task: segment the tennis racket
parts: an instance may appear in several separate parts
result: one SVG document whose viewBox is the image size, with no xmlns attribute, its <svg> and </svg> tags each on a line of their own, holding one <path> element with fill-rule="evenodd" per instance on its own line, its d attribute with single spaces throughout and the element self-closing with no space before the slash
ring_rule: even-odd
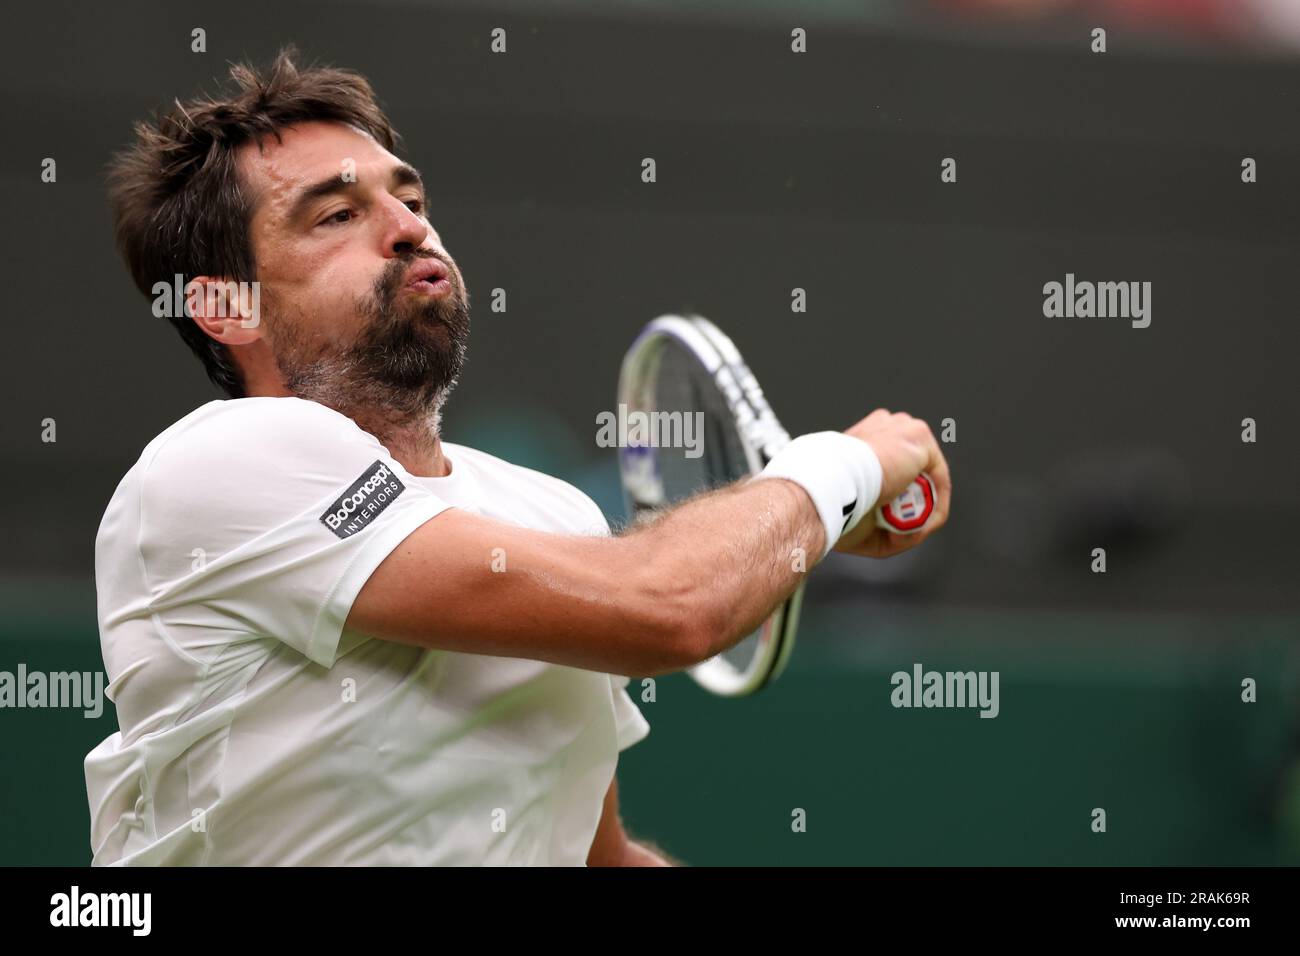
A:
<svg viewBox="0 0 1300 956">
<path fill-rule="evenodd" d="M 632 518 L 758 473 L 791 439 L 773 412 L 755 378 L 732 341 L 708 320 L 698 316 L 664 315 L 647 324 L 624 356 L 618 387 L 619 417 L 630 425 L 619 451 L 620 475 Z M 723 696 L 750 695 L 775 680 L 783 670 L 793 647 L 804 589 L 802 585 L 755 631 L 728 649 L 688 671 L 704 689 Z M 877 525 L 904 534 L 921 530 L 934 507 L 934 485 L 923 473 L 902 495 L 876 510 Z"/>
</svg>

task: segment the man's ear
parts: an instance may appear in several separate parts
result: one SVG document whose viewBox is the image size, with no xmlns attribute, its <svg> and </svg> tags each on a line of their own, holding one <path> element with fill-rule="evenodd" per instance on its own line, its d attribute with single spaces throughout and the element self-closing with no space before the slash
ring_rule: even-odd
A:
<svg viewBox="0 0 1300 956">
<path fill-rule="evenodd" d="M 185 312 L 212 338 L 226 345 L 248 345 L 261 337 L 260 320 L 260 285 L 258 281 L 247 282 L 203 275 L 195 277 L 185 286 Z"/>
</svg>

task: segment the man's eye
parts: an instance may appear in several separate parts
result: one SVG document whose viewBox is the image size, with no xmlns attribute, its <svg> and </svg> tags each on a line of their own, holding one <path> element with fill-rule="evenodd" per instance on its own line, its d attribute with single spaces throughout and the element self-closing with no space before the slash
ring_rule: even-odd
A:
<svg viewBox="0 0 1300 956">
<path fill-rule="evenodd" d="M 406 200 L 407 207 L 411 209 L 412 212 L 418 215 L 422 214 L 424 207 L 423 201 L 419 199 Z"/>
<path fill-rule="evenodd" d="M 323 220 L 319 225 L 328 225 L 343 224 L 351 218 L 353 212 L 349 209 L 342 209 L 337 212 L 332 214 Z"/>
</svg>

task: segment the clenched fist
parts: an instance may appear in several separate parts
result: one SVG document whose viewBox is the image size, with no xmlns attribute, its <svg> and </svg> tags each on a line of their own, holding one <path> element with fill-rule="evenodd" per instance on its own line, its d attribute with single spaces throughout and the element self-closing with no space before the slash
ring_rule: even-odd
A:
<svg viewBox="0 0 1300 956">
<path fill-rule="evenodd" d="M 835 550 L 847 553 L 877 557 L 888 557 L 912 548 L 943 526 L 949 514 L 952 483 L 947 463 L 927 423 L 904 413 L 892 413 L 884 409 L 878 409 L 847 430 L 846 434 L 869 443 L 882 467 L 882 485 L 880 498 L 876 505 L 894 500 L 923 471 L 933 479 L 935 494 L 934 511 L 926 525 L 918 533 L 899 534 L 877 527 L 874 508 L 856 527 L 837 542 Z"/>
</svg>

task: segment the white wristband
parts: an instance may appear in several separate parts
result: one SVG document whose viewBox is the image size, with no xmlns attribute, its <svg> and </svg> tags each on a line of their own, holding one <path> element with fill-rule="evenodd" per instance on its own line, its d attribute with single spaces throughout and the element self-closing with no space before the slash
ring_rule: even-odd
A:
<svg viewBox="0 0 1300 956">
<path fill-rule="evenodd" d="M 820 516 L 826 532 L 826 541 L 822 558 L 831 551 L 840 538 L 855 527 L 875 506 L 881 492 L 882 470 L 876 454 L 866 442 L 840 432 L 825 431 L 798 436 L 776 455 L 756 478 L 784 478 L 799 484 L 810 496 Z"/>
</svg>

